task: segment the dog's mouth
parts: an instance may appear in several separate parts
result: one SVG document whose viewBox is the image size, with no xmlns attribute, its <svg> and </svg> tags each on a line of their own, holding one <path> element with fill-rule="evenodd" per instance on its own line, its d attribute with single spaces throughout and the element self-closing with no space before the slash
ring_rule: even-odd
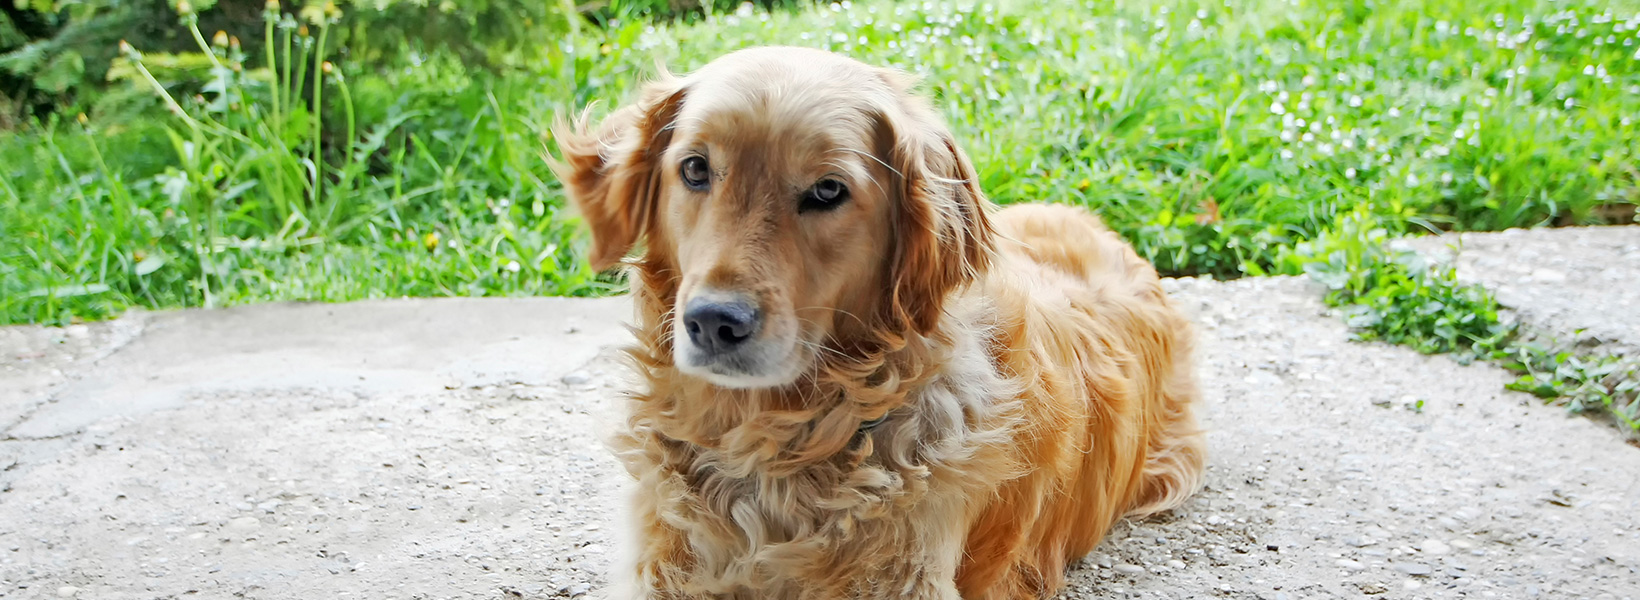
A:
<svg viewBox="0 0 1640 600">
<path fill-rule="evenodd" d="M 728 388 L 745 389 L 779 387 L 795 381 L 801 372 L 801 353 L 795 340 L 760 339 L 747 342 L 734 350 L 723 352 L 709 352 L 690 342 L 674 343 L 674 362 L 681 372 L 704 379 L 716 385 Z"/>
</svg>

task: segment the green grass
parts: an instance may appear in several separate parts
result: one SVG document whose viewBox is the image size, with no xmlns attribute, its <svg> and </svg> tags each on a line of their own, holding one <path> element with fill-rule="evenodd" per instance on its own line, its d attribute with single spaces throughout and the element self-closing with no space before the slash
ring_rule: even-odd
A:
<svg viewBox="0 0 1640 600">
<path fill-rule="evenodd" d="M 323 59 L 346 54 L 319 44 L 325 24 L 270 23 L 268 56 L 239 56 L 223 47 L 206 75 L 166 74 L 160 56 L 125 62 L 125 90 L 153 90 L 135 66 L 148 65 L 188 119 L 167 113 L 158 101 L 146 117 L 40 122 L 0 141 L 0 324 L 106 318 L 130 306 L 162 308 L 287 299 L 342 300 L 379 296 L 599 294 L 614 286 L 584 266 L 581 235 L 541 157 L 552 118 L 596 100 L 620 102 L 658 56 L 678 71 L 697 67 L 723 52 L 759 43 L 819 46 L 925 75 L 927 89 L 973 157 L 985 188 L 998 202 L 1070 202 L 1094 207 L 1165 273 L 1233 276 L 1299 271 L 1291 251 L 1356 215 L 1390 235 L 1429 229 L 1480 229 L 1597 222 L 1604 207 L 1640 203 L 1640 37 L 1640 16 L 1632 2 L 1481 0 L 1207 3 L 1054 1 L 1033 3 L 865 2 L 769 12 L 747 9 L 669 24 L 629 20 L 544 38 L 524 69 L 469 73 L 448 56 L 405 56 L 390 64 L 347 64 L 321 74 Z"/>
</svg>

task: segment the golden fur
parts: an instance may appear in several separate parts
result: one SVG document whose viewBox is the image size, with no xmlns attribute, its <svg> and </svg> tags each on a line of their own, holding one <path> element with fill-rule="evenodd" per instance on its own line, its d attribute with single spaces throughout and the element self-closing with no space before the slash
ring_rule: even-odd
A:
<svg viewBox="0 0 1640 600">
<path fill-rule="evenodd" d="M 1196 397 L 1188 323 L 1171 307 L 1152 268 L 1085 210 L 1032 204 L 998 211 L 981 195 L 970 163 L 928 104 L 910 94 L 907 77 L 817 50 L 760 47 L 728 55 L 685 77 L 664 76 L 595 127 L 583 118 L 555 131 L 564 158 L 553 164 L 593 233 L 592 262 L 604 269 L 641 244 L 630 265 L 637 320 L 631 357 L 644 380 L 614 447 L 635 481 L 628 553 L 611 575 L 614 598 L 1041 598 L 1060 588 L 1066 566 L 1093 548 L 1118 518 L 1172 509 L 1200 486 L 1204 446 L 1192 412 Z M 696 296 L 727 293 L 753 301 L 763 316 L 742 375 L 690 368 L 676 336 L 684 304 Z M 849 201 L 825 212 L 801 212 L 796 197 L 825 176 L 847 183 Z M 708 191 L 685 187 L 677 166 L 692 155 L 712 163 Z"/>
</svg>

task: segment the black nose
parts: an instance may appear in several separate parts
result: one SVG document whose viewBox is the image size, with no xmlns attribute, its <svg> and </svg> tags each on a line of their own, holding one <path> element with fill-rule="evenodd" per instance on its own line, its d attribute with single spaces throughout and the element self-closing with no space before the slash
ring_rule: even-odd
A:
<svg viewBox="0 0 1640 600">
<path fill-rule="evenodd" d="M 761 319 L 758 309 L 743 300 L 721 301 L 710 301 L 704 298 L 695 298 L 688 303 L 684 315 L 684 326 L 693 345 L 710 354 L 731 351 L 757 333 Z"/>
</svg>

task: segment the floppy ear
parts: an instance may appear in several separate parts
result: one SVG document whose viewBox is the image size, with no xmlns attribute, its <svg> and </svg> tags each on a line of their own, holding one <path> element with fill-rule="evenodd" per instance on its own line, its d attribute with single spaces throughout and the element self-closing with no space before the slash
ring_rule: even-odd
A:
<svg viewBox="0 0 1640 600">
<path fill-rule="evenodd" d="M 684 95 L 683 82 L 662 71 L 662 79 L 645 86 L 637 101 L 610 114 L 594 130 L 590 125 L 590 106 L 572 125 L 558 120 L 552 129 L 563 157 L 559 161 L 549 160 L 549 165 L 565 186 L 571 200 L 591 230 L 593 240 L 589 261 L 596 270 L 604 270 L 614 265 L 653 227 L 662 180 L 657 162 L 672 139 L 672 125 Z"/>
<path fill-rule="evenodd" d="M 989 267 L 994 248 L 993 234 L 987 211 L 990 204 L 980 191 L 974 169 L 942 121 L 925 102 L 909 94 L 910 78 L 895 71 L 884 71 L 884 76 L 897 97 L 896 105 L 883 113 L 886 143 L 891 144 L 889 163 L 897 173 L 895 220 L 896 232 L 890 313 L 919 333 L 927 333 L 936 326 L 944 308 L 944 300 L 950 292 L 969 283 Z"/>
</svg>

